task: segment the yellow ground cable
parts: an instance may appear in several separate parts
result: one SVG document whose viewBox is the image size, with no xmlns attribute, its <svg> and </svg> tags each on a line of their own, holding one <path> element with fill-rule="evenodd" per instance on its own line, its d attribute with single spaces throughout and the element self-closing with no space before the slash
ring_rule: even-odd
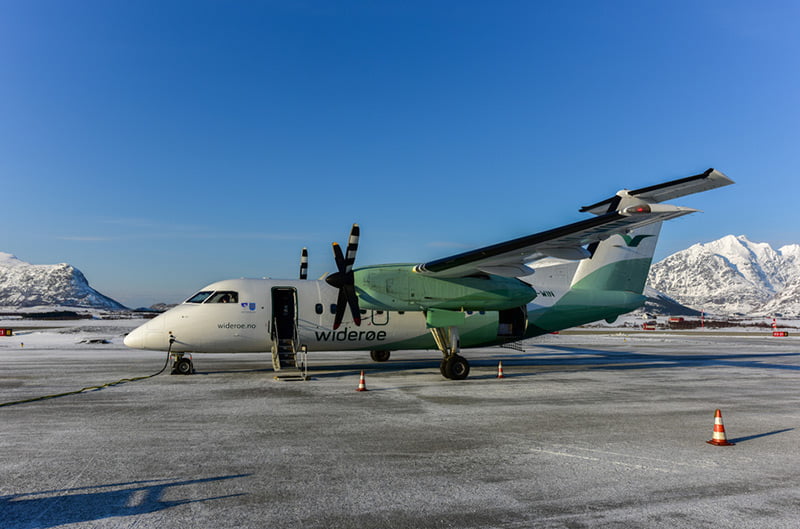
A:
<svg viewBox="0 0 800 529">
<path fill-rule="evenodd" d="M 161 370 L 150 375 L 137 377 L 120 379 L 120 380 L 96 386 L 90 386 L 74 391 L 51 395 L 44 396 L 4 403 L 0 403 L 0 407 L 10 406 L 20 404 L 44 400 L 71 395 L 93 390 L 99 390 L 104 388 L 129 382 L 147 379 L 154 377 L 162 373 L 168 367 L 171 354 L 171 349 L 174 339 L 171 339 L 167 353 L 167 357 L 164 365 Z"/>
</svg>

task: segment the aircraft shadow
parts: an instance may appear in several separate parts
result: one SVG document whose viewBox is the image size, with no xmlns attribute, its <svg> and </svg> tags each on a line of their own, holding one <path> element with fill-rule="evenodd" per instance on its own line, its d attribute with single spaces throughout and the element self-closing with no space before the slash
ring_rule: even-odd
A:
<svg viewBox="0 0 800 529">
<path fill-rule="evenodd" d="M 271 366 L 270 367 L 258 368 L 244 369 L 234 368 L 230 369 L 226 369 L 208 370 L 196 367 L 196 371 L 192 375 L 204 375 L 225 374 L 238 373 L 236 374 L 249 373 L 266 373 L 271 374 L 275 373 Z"/>
<path fill-rule="evenodd" d="M 239 474 L 200 479 L 182 480 L 156 479 L 33 492 L 0 496 L 0 511 L 3 515 L 3 528 L 8 529 L 46 529 L 67 524 L 101 520 L 115 517 L 128 516 L 155 512 L 185 504 L 209 501 L 238 496 L 243 494 L 232 494 L 200 498 L 171 501 L 163 499 L 164 494 L 169 488 L 248 477 L 252 474 Z"/>
<path fill-rule="evenodd" d="M 529 351 L 517 354 L 495 355 L 496 360 L 479 360 L 471 363 L 475 365 L 492 365 L 497 361 L 502 361 L 504 368 L 517 366 L 559 368 L 585 367 L 591 369 L 619 370 L 688 367 L 717 366 L 786 370 L 800 370 L 800 366 L 775 363 L 769 363 L 769 359 L 800 357 L 800 353 L 761 353 L 750 355 L 721 353 L 675 354 L 640 353 L 628 351 L 619 351 L 561 346 L 549 346 L 544 350 L 535 352 Z M 507 379 L 511 374 L 505 373 Z"/>
<path fill-rule="evenodd" d="M 358 377 L 362 368 L 366 373 L 397 372 L 416 370 L 429 370 L 438 374 L 439 370 L 440 359 L 435 360 L 416 360 L 408 361 L 404 360 L 381 362 L 379 363 L 366 361 L 365 365 L 342 364 L 338 365 L 332 364 L 319 365 L 309 364 L 309 375 L 313 378 L 325 378 Z M 316 370 L 324 370 L 324 372 L 320 372 Z"/>
<path fill-rule="evenodd" d="M 684 367 L 704 367 L 711 366 L 800 371 L 800 365 L 780 364 L 769 360 L 800 357 L 800 353 L 759 353 L 750 355 L 721 353 L 673 354 L 643 353 L 591 348 L 548 345 L 541 348 L 528 348 L 523 352 L 509 352 L 503 349 L 499 350 L 489 358 L 471 359 L 469 349 L 462 353 L 469 361 L 473 370 L 468 380 L 496 378 L 497 363 L 502 360 L 505 378 L 529 377 L 541 375 L 545 371 L 520 373 L 514 371 L 514 367 L 537 368 L 547 368 L 546 372 L 551 373 L 561 368 L 571 370 L 577 368 L 615 370 L 665 369 Z M 440 356 L 432 359 L 393 360 L 383 363 L 377 363 L 366 360 L 363 365 L 310 363 L 308 374 L 314 378 L 330 378 L 358 376 L 362 368 L 366 373 L 397 372 L 416 370 L 425 370 L 435 374 L 439 373 Z M 475 372 L 475 368 L 489 368 L 493 372 L 484 374 Z"/>
</svg>

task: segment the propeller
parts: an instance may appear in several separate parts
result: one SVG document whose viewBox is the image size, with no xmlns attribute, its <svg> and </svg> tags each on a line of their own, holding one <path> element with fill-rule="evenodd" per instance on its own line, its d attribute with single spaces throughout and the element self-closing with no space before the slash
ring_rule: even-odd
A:
<svg viewBox="0 0 800 529">
<path fill-rule="evenodd" d="M 338 329 L 343 319 L 347 306 L 349 306 L 355 325 L 359 326 L 361 322 L 361 316 L 355 288 L 353 268 L 360 234 L 360 229 L 357 224 L 353 224 L 350 234 L 345 255 L 337 242 L 332 243 L 336 265 L 338 271 L 324 278 L 328 284 L 339 289 L 336 312 L 334 321 L 333 330 Z"/>
<path fill-rule="evenodd" d="M 299 278 L 306 281 L 308 273 L 308 250 L 304 247 L 302 250 L 300 265 L 300 271 Z"/>
</svg>

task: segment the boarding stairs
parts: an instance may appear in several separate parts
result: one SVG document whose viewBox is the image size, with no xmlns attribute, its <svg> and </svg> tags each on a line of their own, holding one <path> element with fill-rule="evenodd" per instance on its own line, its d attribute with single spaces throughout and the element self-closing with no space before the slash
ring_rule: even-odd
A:
<svg viewBox="0 0 800 529">
<path fill-rule="evenodd" d="M 307 351 L 305 346 L 298 346 L 298 340 L 296 327 L 294 325 L 291 337 L 279 336 L 277 323 L 274 319 L 273 323 L 271 336 L 272 340 L 272 362 L 274 371 L 277 372 L 276 379 L 286 380 L 299 378 L 304 380 L 307 379 Z"/>
</svg>

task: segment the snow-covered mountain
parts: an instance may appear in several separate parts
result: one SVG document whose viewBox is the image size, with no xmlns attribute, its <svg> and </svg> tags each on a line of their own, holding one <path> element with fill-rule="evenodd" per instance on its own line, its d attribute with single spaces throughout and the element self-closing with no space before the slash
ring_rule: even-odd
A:
<svg viewBox="0 0 800 529">
<path fill-rule="evenodd" d="M 682 304 L 662 292 L 648 286 L 646 286 L 643 293 L 647 298 L 643 306 L 639 311 L 649 314 L 676 316 L 700 316 L 700 311 L 693 309 Z"/>
<path fill-rule="evenodd" d="M 788 245 L 775 250 L 767 243 L 750 242 L 745 236 L 729 235 L 718 240 L 703 244 L 696 244 L 685 250 L 676 253 L 653 265 L 648 278 L 649 286 L 692 308 L 718 314 L 774 315 L 795 316 L 800 315 L 800 245 Z"/>
<path fill-rule="evenodd" d="M 65 263 L 53 265 L 35 265 L 25 262 L 10 254 L 0 252 L 0 306 L 25 307 L 44 305 L 54 305 L 121 310 L 126 309 L 123 305 L 91 288 L 83 274 L 71 265 Z"/>
</svg>

